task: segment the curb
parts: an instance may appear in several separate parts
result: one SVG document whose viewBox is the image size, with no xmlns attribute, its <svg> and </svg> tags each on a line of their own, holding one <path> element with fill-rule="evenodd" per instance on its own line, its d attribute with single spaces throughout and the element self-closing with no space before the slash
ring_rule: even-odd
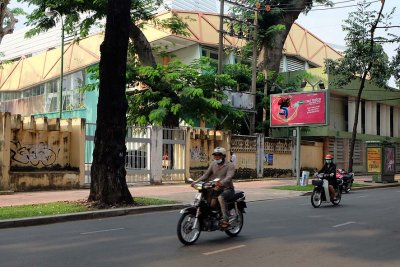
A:
<svg viewBox="0 0 400 267">
<path fill-rule="evenodd" d="M 372 186 L 359 187 L 353 188 L 350 190 L 352 191 L 368 190 L 373 189 L 385 188 L 392 187 L 396 187 L 400 186 L 400 183 L 390 183 L 392 184 L 388 184 L 376 186 L 372 185 Z M 308 196 L 312 194 L 312 190 L 301 195 L 302 196 Z M 346 194 L 345 192 L 344 194 Z"/>
<path fill-rule="evenodd" d="M 188 206 L 188 204 L 174 204 L 170 205 L 150 206 L 139 207 L 110 209 L 104 210 L 100 210 L 85 212 L 73 213 L 58 215 L 53 215 L 33 217 L 14 219 L 0 220 L 0 229 L 30 226 L 47 224 L 79 220 L 83 220 L 121 216 L 136 214 L 140 214 L 152 212 L 174 210 L 178 210 L 184 208 Z"/>
</svg>

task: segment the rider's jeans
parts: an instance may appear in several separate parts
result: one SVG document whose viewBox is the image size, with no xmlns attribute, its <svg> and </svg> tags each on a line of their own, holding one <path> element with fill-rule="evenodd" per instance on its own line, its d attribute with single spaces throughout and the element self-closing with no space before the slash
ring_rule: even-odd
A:
<svg viewBox="0 0 400 267">
<path fill-rule="evenodd" d="M 228 217 L 226 207 L 226 200 L 229 200 L 233 198 L 234 196 L 234 189 L 230 189 L 230 188 L 228 189 L 224 189 L 224 191 L 218 196 L 218 200 L 220 205 L 223 218 L 223 219 L 228 220 Z"/>
</svg>

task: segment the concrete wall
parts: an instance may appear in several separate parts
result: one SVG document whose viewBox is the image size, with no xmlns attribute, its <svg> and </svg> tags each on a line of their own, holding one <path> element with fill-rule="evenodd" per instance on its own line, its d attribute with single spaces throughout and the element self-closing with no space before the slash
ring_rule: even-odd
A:
<svg viewBox="0 0 400 267">
<path fill-rule="evenodd" d="M 84 185 L 85 119 L 56 119 L 25 117 L 8 113 L 0 113 L 0 120 L 1 124 L 0 129 L 0 158 L 2 177 L 0 181 L 0 190 L 13 191 L 44 189 L 69 188 L 78 188 Z"/>
<path fill-rule="evenodd" d="M 216 133 L 216 137 L 214 142 L 214 131 L 210 129 L 206 128 L 196 128 L 194 129 L 190 129 L 189 132 L 188 139 L 190 139 L 189 158 L 189 165 L 191 169 L 207 169 L 210 163 L 213 159 L 212 155 L 214 148 L 218 146 L 223 147 L 227 150 L 228 158 L 229 160 L 229 152 L 228 152 L 230 148 L 229 143 L 230 138 L 229 133 L 218 131 Z"/>
</svg>

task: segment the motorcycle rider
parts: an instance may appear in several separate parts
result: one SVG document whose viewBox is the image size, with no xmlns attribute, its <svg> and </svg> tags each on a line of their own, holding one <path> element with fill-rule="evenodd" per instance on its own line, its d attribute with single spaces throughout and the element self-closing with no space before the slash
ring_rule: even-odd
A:
<svg viewBox="0 0 400 267">
<path fill-rule="evenodd" d="M 214 160 L 210 165 L 206 172 L 200 178 L 193 182 L 192 183 L 192 187 L 196 183 L 200 181 L 209 181 L 218 178 L 222 179 L 216 182 L 216 187 L 221 188 L 222 192 L 218 197 L 218 201 L 220 205 L 223 218 L 221 223 L 221 227 L 228 227 L 229 223 L 228 218 L 226 206 L 226 201 L 233 198 L 234 194 L 235 194 L 234 187 L 232 180 L 235 174 L 235 167 L 233 163 L 226 160 L 226 149 L 221 147 L 216 147 L 213 152 Z"/>
<path fill-rule="evenodd" d="M 319 173 L 328 174 L 329 176 L 328 180 L 329 186 L 329 190 L 331 201 L 336 201 L 336 193 L 335 188 L 337 187 L 336 170 L 336 166 L 333 162 L 333 157 L 331 154 L 327 154 L 324 159 L 325 159 L 325 163 L 323 167 L 317 174 Z"/>
</svg>

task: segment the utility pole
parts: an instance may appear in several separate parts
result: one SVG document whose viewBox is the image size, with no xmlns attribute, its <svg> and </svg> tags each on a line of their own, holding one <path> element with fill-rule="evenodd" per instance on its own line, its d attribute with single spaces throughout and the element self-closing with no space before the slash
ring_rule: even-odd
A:
<svg viewBox="0 0 400 267">
<path fill-rule="evenodd" d="M 268 72 L 265 68 L 264 71 L 264 77 L 265 83 L 264 87 L 263 98 L 266 98 L 268 95 Z M 265 127 L 264 125 L 267 119 L 267 106 L 264 105 L 263 110 L 263 115 L 262 122 L 263 124 L 262 131 L 264 134 L 264 136 L 268 136 L 269 134 L 265 131 Z M 270 12 L 271 8 L 272 7 L 268 4 L 265 5 L 265 10 L 267 13 Z"/>
<path fill-rule="evenodd" d="M 256 88 L 257 68 L 257 39 L 258 19 L 258 12 L 260 7 L 260 3 L 258 2 L 257 1 L 254 16 L 254 20 L 253 39 L 252 60 L 252 74 L 251 87 L 251 91 L 253 102 L 254 108 L 255 110 L 256 100 Z M 250 116 L 251 119 L 250 124 L 250 135 L 253 135 L 255 131 L 255 113 L 253 112 Z"/>
<path fill-rule="evenodd" d="M 224 0 L 220 0 L 220 12 L 219 35 L 219 40 L 218 59 L 218 74 L 222 74 L 223 56 L 224 53 L 223 48 L 223 44 L 224 32 L 223 28 L 224 20 Z"/>
</svg>

